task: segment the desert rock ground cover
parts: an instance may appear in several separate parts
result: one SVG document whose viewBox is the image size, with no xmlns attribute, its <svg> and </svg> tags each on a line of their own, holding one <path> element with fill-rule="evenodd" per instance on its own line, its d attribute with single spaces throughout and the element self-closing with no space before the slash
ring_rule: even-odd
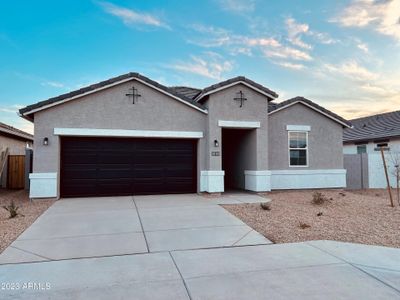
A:
<svg viewBox="0 0 400 300">
<path fill-rule="evenodd" d="M 371 190 L 355 191 L 333 190 L 319 190 L 328 200 L 325 204 L 317 205 L 312 203 L 312 194 L 316 191 L 308 190 L 306 191 L 283 191 L 267 193 L 266 197 L 271 199 L 270 210 L 263 210 L 259 204 L 225 205 L 223 207 L 275 243 L 283 243 L 313 240 L 330 240 L 396 247 L 400 247 L 400 208 L 395 197 L 395 208 L 390 207 L 386 190 Z"/>
<path fill-rule="evenodd" d="M 27 228 L 55 201 L 52 200 L 43 200 L 30 202 L 27 191 L 22 190 L 12 190 L 0 189 L 0 253 L 10 244 Z M 9 205 L 14 200 L 15 205 L 19 207 L 18 212 L 21 213 L 17 217 L 10 219 L 9 214 L 3 207 Z"/>
</svg>

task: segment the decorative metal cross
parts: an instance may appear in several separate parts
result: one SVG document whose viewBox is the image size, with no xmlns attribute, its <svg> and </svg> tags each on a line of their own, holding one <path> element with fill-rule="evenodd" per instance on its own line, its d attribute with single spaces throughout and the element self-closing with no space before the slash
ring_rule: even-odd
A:
<svg viewBox="0 0 400 300">
<path fill-rule="evenodd" d="M 135 100 L 136 100 L 140 97 L 142 96 L 139 94 L 137 89 L 133 86 L 131 86 L 133 87 L 128 90 L 132 92 L 126 94 L 126 96 L 130 97 L 131 95 L 132 99 L 132 104 L 135 104 Z"/>
<path fill-rule="evenodd" d="M 244 93 L 241 91 L 240 90 L 237 94 L 240 96 L 234 98 L 234 100 L 239 101 L 240 101 L 240 107 L 239 105 L 240 109 L 243 105 L 245 100 L 246 102 L 247 98 L 244 97 Z"/>
</svg>

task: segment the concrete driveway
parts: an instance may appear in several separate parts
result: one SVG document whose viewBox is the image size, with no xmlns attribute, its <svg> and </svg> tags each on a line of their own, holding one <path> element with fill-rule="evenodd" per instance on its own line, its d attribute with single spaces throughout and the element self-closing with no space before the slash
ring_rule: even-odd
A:
<svg viewBox="0 0 400 300">
<path fill-rule="evenodd" d="M 187 299 L 371 299 L 400 299 L 400 249 L 367 246 L 325 241 L 305 243 L 251 246 L 162 252 L 97 258 L 75 259 L 34 263 L 11 264 L 0 266 L 0 282 L 12 284 L 19 287 L 13 290 L 6 287 L 0 291 L 0 299 Z"/>
<path fill-rule="evenodd" d="M 207 198 L 193 194 L 186 195 L 173 195 L 97 198 L 66 199 L 57 201 L 6 249 L 0 256 L 0 263 L 13 263 L 56 260 L 76 258 L 97 257 L 165 251 L 266 244 L 272 243 L 218 205 L 218 203 L 226 203 L 259 202 L 267 200 L 257 195 L 247 194 L 236 194 L 215 198 Z"/>
<path fill-rule="evenodd" d="M 400 249 L 396 249 L 327 241 L 273 245 L 266 239 L 221 208 L 217 203 L 239 203 L 265 201 L 262 197 L 246 194 L 236 194 L 222 197 L 208 199 L 195 195 L 176 195 L 87 199 L 71 199 L 58 201 L 12 244 L 0 257 L 0 299 L 216 299 L 400 299 Z"/>
</svg>

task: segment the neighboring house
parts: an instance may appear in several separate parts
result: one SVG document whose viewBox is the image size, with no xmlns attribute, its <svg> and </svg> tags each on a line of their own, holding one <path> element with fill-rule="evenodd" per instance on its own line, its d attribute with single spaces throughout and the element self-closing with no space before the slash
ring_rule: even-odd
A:
<svg viewBox="0 0 400 300">
<path fill-rule="evenodd" d="M 33 135 L 20 130 L 6 124 L 0 122 L 0 152 L 6 148 L 10 149 L 9 150 L 9 155 L 25 155 L 25 151 L 27 147 L 31 148 L 33 143 Z M 8 166 L 8 162 L 6 160 L 6 164 L 4 168 L 3 172 L 0 177 L 0 187 L 7 187 Z"/>
<path fill-rule="evenodd" d="M 274 91 L 244 77 L 236 77 L 202 89 L 183 87 L 166 87 L 137 73 L 129 73 L 72 92 L 34 104 L 20 110 L 21 116 L 35 123 L 35 136 L 33 169 L 30 194 L 32 198 L 122 195 L 167 193 L 222 192 L 228 189 L 243 189 L 260 192 L 276 189 L 317 188 L 336 188 L 345 186 L 345 172 L 343 168 L 342 141 L 343 127 L 350 127 L 350 122 L 304 98 L 296 98 L 277 104 L 270 102 L 279 97 Z"/>
<path fill-rule="evenodd" d="M 352 128 L 345 128 L 343 136 L 343 150 L 344 154 L 369 153 L 379 153 L 381 147 L 388 151 L 400 152 L 400 111 L 391 112 L 350 120 L 353 126 Z"/>
<path fill-rule="evenodd" d="M 382 158 L 380 151 L 383 148 L 391 186 L 396 186 L 397 176 L 396 165 L 400 164 L 400 111 L 395 111 L 351 120 L 353 127 L 344 129 L 343 140 L 343 149 L 345 166 L 348 170 L 348 177 L 347 179 L 349 188 L 385 188 L 387 185 Z M 365 154 L 362 156 L 357 156 L 353 154 Z"/>
</svg>

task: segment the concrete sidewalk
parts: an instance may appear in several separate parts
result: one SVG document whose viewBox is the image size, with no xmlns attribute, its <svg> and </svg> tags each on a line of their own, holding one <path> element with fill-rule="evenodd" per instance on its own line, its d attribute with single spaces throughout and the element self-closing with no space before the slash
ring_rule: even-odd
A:
<svg viewBox="0 0 400 300">
<path fill-rule="evenodd" d="M 24 284 L 31 283 L 41 284 L 42 290 L 25 289 L 13 290 L 6 289 L 0 291 L 0 298 L 11 299 L 183 299 L 400 299 L 400 268 L 399 263 L 400 249 L 387 248 L 326 241 L 315 242 L 287 244 L 176 251 L 97 258 L 75 259 L 35 263 L 26 263 L 0 266 L 0 282 Z"/>
<path fill-rule="evenodd" d="M 0 264 L 96 257 L 179 250 L 249 245 L 270 244 L 271 242 L 218 205 L 220 203 L 238 203 L 267 201 L 258 195 L 242 193 L 213 198 L 206 198 L 197 194 L 96 198 L 80 198 L 60 200 L 56 202 L 7 248 L 0 256 Z"/>
</svg>

